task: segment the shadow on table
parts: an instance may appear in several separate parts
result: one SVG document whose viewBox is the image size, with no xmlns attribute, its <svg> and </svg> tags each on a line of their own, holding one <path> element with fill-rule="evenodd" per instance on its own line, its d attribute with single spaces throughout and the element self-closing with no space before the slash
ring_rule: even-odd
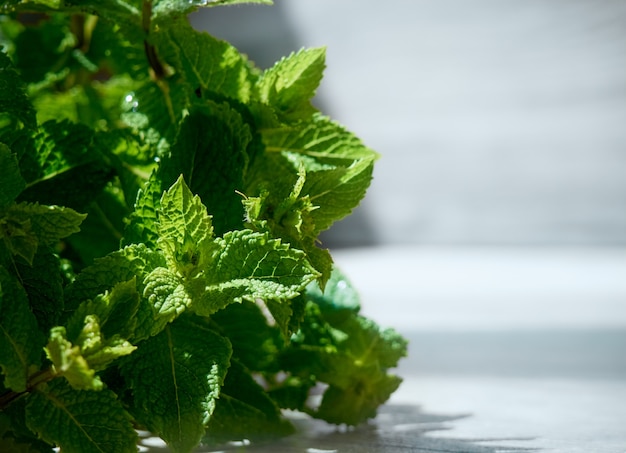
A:
<svg viewBox="0 0 626 453">
<path fill-rule="evenodd" d="M 444 415 L 424 413 L 419 406 L 391 404 L 381 408 L 376 419 L 368 424 L 352 429 L 341 429 L 321 421 L 297 416 L 293 421 L 297 429 L 297 434 L 275 442 L 245 445 L 241 443 L 199 450 L 205 452 L 231 451 L 260 453 L 264 452 L 291 453 L 390 453 L 406 452 L 427 453 L 437 452 L 456 453 L 492 453 L 538 451 L 532 448 L 506 447 L 507 441 L 532 440 L 528 439 L 457 439 L 428 436 L 429 432 L 453 429 L 449 423 L 470 415 Z"/>
</svg>

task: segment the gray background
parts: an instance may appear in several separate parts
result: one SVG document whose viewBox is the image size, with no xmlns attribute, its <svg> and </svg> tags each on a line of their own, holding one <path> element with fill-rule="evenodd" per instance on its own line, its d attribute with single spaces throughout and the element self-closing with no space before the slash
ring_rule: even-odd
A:
<svg viewBox="0 0 626 453">
<path fill-rule="evenodd" d="M 336 225 L 324 238 L 326 246 L 377 244 L 626 245 L 626 0 L 590 0 L 393 0 L 384 2 L 368 0 L 277 0 L 274 6 L 244 6 L 206 9 L 191 18 L 195 26 L 231 41 L 263 67 L 301 47 L 327 45 L 327 71 L 317 99 L 323 111 L 340 121 L 382 155 L 375 171 L 375 179 L 365 201 L 353 216 Z"/>
</svg>

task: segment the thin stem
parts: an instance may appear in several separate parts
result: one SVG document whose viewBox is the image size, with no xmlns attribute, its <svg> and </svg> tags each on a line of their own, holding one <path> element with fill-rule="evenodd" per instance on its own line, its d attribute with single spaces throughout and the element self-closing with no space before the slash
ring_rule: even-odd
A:
<svg viewBox="0 0 626 453">
<path fill-rule="evenodd" d="M 26 387 L 26 390 L 21 392 L 8 391 L 1 395 L 0 396 L 0 410 L 3 410 L 7 407 L 14 401 L 31 392 L 38 386 L 53 379 L 59 375 L 51 367 L 46 369 L 38 371 L 29 377 Z"/>
</svg>

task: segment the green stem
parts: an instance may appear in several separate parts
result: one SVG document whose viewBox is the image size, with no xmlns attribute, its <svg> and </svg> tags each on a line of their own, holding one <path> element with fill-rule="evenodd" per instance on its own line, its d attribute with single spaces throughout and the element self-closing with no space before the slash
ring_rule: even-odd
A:
<svg viewBox="0 0 626 453">
<path fill-rule="evenodd" d="M 26 390 L 21 392 L 8 391 L 1 395 L 0 396 L 0 411 L 5 409 L 7 407 L 14 401 L 31 392 L 38 386 L 53 379 L 59 375 L 50 367 L 46 369 L 38 371 L 29 377 L 26 387 Z"/>
</svg>

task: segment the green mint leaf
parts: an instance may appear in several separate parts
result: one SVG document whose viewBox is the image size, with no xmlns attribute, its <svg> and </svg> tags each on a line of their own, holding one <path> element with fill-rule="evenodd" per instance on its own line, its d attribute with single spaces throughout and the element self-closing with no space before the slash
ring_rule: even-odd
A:
<svg viewBox="0 0 626 453">
<path fill-rule="evenodd" d="M 358 377 L 354 376 L 349 385 L 345 387 L 330 385 L 325 392 L 320 406 L 313 415 L 330 423 L 339 424 L 357 425 L 370 418 L 374 418 L 379 406 L 387 401 L 392 393 L 398 389 L 402 381 L 398 376 L 382 374 L 372 376 L 362 375 Z"/>
<path fill-rule="evenodd" d="M 87 300 L 91 300 L 111 289 L 118 283 L 126 282 L 135 278 L 139 286 L 144 278 L 154 269 L 158 267 L 164 267 L 166 264 L 162 254 L 152 251 L 142 244 L 133 244 L 94 261 L 92 265 L 82 270 L 71 284 L 66 287 L 65 294 L 66 311 L 74 311 L 81 303 Z M 142 311 L 142 307 L 149 312 L 149 307 L 143 306 L 149 302 L 141 299 L 139 311 L 142 316 L 147 314 Z M 137 289 L 141 292 L 142 286 Z M 142 321 L 138 317 L 138 322 Z"/>
<path fill-rule="evenodd" d="M 65 206 L 81 210 L 90 202 L 114 176 L 113 169 L 105 161 L 102 153 L 98 148 L 98 142 L 94 140 L 94 132 L 86 126 L 67 122 L 47 121 L 33 137 L 17 136 L 10 148 L 20 156 L 20 166 L 22 174 L 27 183 L 27 187 L 20 195 L 19 200 L 38 202 L 42 204 L 55 205 L 62 199 Z"/>
<path fill-rule="evenodd" d="M 306 297 L 318 305 L 327 318 L 332 317 L 332 320 L 339 320 L 343 317 L 353 314 L 358 314 L 360 310 L 360 297 L 356 290 L 345 275 L 335 266 L 332 271 L 331 276 L 322 292 L 317 282 L 310 283 L 306 290 Z"/>
<path fill-rule="evenodd" d="M 194 30 L 188 22 L 179 21 L 175 27 L 166 27 L 163 31 L 153 34 L 152 39 L 160 58 L 174 69 L 178 77 L 184 77 L 184 84 L 190 88 L 189 98 L 196 97 L 194 91 L 199 89 L 201 93 L 206 91 L 219 94 L 226 97 L 246 102 L 251 98 L 253 74 L 246 58 L 231 45 L 224 41 L 219 40 L 206 33 L 200 33 Z"/>
<path fill-rule="evenodd" d="M 257 197 L 248 197 L 243 202 L 246 213 L 246 223 L 256 230 L 270 233 L 273 237 L 280 237 L 293 246 L 305 251 L 311 264 L 321 275 L 319 280 L 322 287 L 329 277 L 332 269 L 332 259 L 328 251 L 318 247 L 317 238 L 319 233 L 312 212 L 319 208 L 311 202 L 311 197 L 307 194 L 301 196 L 306 180 L 306 174 L 303 164 L 300 164 L 296 174 L 291 177 L 285 176 L 271 183 L 260 182 L 261 194 Z M 282 155 L 264 156 L 265 166 L 264 174 L 274 173 L 284 175 L 288 175 L 295 170 Z"/>
<path fill-rule="evenodd" d="M 218 325 L 221 333 L 229 339 L 233 348 L 233 354 L 244 366 L 253 371 L 265 371 L 272 367 L 279 349 L 283 346 L 285 340 L 281 338 L 280 331 L 276 326 L 271 325 L 257 303 L 246 301 L 240 303 L 230 304 L 225 308 L 211 315 L 211 319 Z"/>
<path fill-rule="evenodd" d="M 130 410 L 137 420 L 151 431 L 163 438 L 174 452 L 189 452 L 198 444 L 213 413 L 217 399 L 229 365 L 231 350 L 228 340 L 212 331 L 200 320 L 189 317 L 182 317 L 166 327 L 164 331 L 140 344 L 137 350 L 121 365 L 121 371 L 132 392 Z"/>
<path fill-rule="evenodd" d="M 4 267 L 0 265 L 0 367 L 4 376 L 3 386 L 19 393 L 25 391 L 27 379 L 32 367 L 40 366 L 41 351 L 45 341 L 38 328 L 36 319 L 30 309 L 26 293 L 18 281 Z"/>
<path fill-rule="evenodd" d="M 270 239 L 268 235 L 247 230 L 228 232 L 223 237 L 216 240 L 216 250 L 213 256 L 210 270 L 206 274 L 206 284 L 205 291 L 200 300 L 194 300 L 192 309 L 199 314 L 207 316 L 225 307 L 231 303 L 246 300 L 253 301 L 257 299 L 267 300 L 286 301 L 295 297 L 313 280 L 319 275 L 308 262 L 304 253 L 274 239 Z"/>
<path fill-rule="evenodd" d="M 37 21 L 35 26 L 21 26 L 20 32 L 13 41 L 14 50 L 12 54 L 16 68 L 20 73 L 24 81 L 29 84 L 29 92 L 32 92 L 32 84 L 44 80 L 51 68 L 57 66 L 59 71 L 58 63 L 63 57 L 67 58 L 71 49 L 73 38 L 69 24 L 69 18 L 59 15 L 51 15 L 46 19 Z"/>
<path fill-rule="evenodd" d="M 25 413 L 25 403 L 24 399 L 20 401 L 14 401 L 10 406 L 4 407 L 0 415 L 0 451 L 14 453 L 53 453 L 53 447 L 37 438 L 36 434 L 32 433 L 26 426 Z"/>
<path fill-rule="evenodd" d="M 47 206 L 34 203 L 28 203 L 22 202 L 14 205 L 7 211 L 6 218 L 19 223 L 29 223 L 33 233 L 41 245 L 54 245 L 61 239 L 80 231 L 80 226 L 86 215 L 78 213 L 72 209 L 58 206 Z"/>
<path fill-rule="evenodd" d="M 312 121 L 295 126 L 266 130 L 262 131 L 263 139 L 268 153 L 280 153 L 293 167 L 292 173 L 297 173 L 303 164 L 306 174 L 306 182 L 300 194 L 307 195 L 317 208 L 311 212 L 316 231 L 322 231 L 330 227 L 332 223 L 348 215 L 361 201 L 371 181 L 373 165 L 378 155 L 363 145 L 359 139 L 336 123 L 322 116 L 315 116 Z"/>
<path fill-rule="evenodd" d="M 340 316 L 334 304 L 327 303 L 321 307 L 311 302 L 307 306 L 306 316 L 301 331 L 295 336 L 291 346 L 284 351 L 280 360 L 284 367 L 300 377 L 314 376 L 320 381 L 329 385 L 317 410 L 307 410 L 314 416 L 332 423 L 355 425 L 375 416 L 377 408 L 388 399 L 401 383 L 401 379 L 387 372 L 397 365 L 398 360 L 406 355 L 407 341 L 391 329 L 381 329 L 373 322 L 356 314 L 352 309 L 344 310 Z M 327 289 L 326 295 L 335 292 Z"/>
<path fill-rule="evenodd" d="M 0 142 L 0 174 L 2 182 L 0 186 L 0 213 L 14 201 L 19 194 L 26 186 L 25 182 L 21 175 L 18 164 L 17 158 L 6 145 Z"/>
<path fill-rule="evenodd" d="M 111 338 L 117 335 L 126 339 L 131 338 L 136 327 L 136 315 L 139 305 L 139 296 L 135 277 L 130 280 L 116 284 L 112 289 L 80 304 L 66 324 L 68 338 L 73 342 L 77 341 L 83 330 L 88 316 L 96 316 L 98 320 L 99 330 L 105 338 Z"/>
<path fill-rule="evenodd" d="M 145 281 L 144 296 L 149 303 L 150 312 L 146 315 L 144 312 L 142 318 L 142 328 L 140 332 L 144 333 L 144 329 L 148 328 L 148 335 L 152 336 L 162 331 L 164 327 L 178 317 L 190 305 L 192 300 L 185 287 L 182 278 L 168 269 L 163 267 L 158 267 L 145 277 Z"/>
<path fill-rule="evenodd" d="M 264 72 L 256 84 L 259 98 L 262 102 L 272 106 L 281 120 L 287 122 L 301 120 L 310 118 L 317 110 L 311 105 L 311 101 L 321 81 L 325 64 L 325 48 L 315 48 L 313 49 L 304 49 L 281 60 L 272 67 Z"/>
<path fill-rule="evenodd" d="M 226 441 L 247 439 L 255 441 L 261 441 L 291 434 L 294 430 L 293 425 L 281 417 L 280 410 L 259 384 L 253 378 L 248 370 L 237 361 L 233 359 L 220 394 L 213 416 L 210 420 L 204 442 L 218 444 Z"/>
<path fill-rule="evenodd" d="M 213 235 L 213 230 L 211 219 L 199 196 L 192 193 L 181 175 L 172 186 L 162 196 L 157 213 L 157 231 L 159 235 L 158 245 L 164 252 L 170 268 L 177 269 L 183 276 L 188 276 L 199 267 L 204 267 L 208 261 Z"/>
<path fill-rule="evenodd" d="M 22 257 L 31 265 L 33 261 L 39 244 L 37 236 L 32 230 L 30 220 L 26 219 L 21 221 L 14 219 L 8 215 L 0 219 L 0 236 L 3 240 L 6 249 L 13 255 Z"/>
<path fill-rule="evenodd" d="M 136 348 L 126 340 L 134 334 L 139 300 L 135 280 L 131 279 L 127 282 L 119 283 L 109 292 L 81 304 L 67 323 L 67 327 L 54 327 L 46 350 L 58 374 L 64 376 L 76 389 L 91 389 L 98 390 L 102 388 L 102 382 L 94 373 L 105 368 L 108 364 L 120 357 L 131 353 Z"/>
<path fill-rule="evenodd" d="M 139 134 L 134 134 L 126 129 L 98 133 L 96 138 L 101 148 L 107 150 L 113 165 L 119 178 L 124 200 L 128 208 L 132 209 L 137 200 L 138 192 L 144 185 L 157 165 L 155 157 L 157 153 L 144 137 Z"/>
<path fill-rule="evenodd" d="M 110 184 L 91 201 L 83 210 L 87 216 L 80 226 L 80 232 L 69 237 L 66 241 L 77 256 L 76 262 L 85 265 L 91 264 L 95 258 L 99 258 L 119 249 L 122 236 L 125 226 L 123 219 L 129 213 L 118 186 Z"/>
<path fill-rule="evenodd" d="M 24 84 L 14 65 L 4 51 L 0 51 L 0 134 L 7 128 L 16 129 L 23 126 L 29 129 L 36 129 L 36 114 L 26 94 Z"/>
<path fill-rule="evenodd" d="M 20 260 L 15 260 L 15 265 L 22 284 L 28 295 L 31 309 L 37 320 L 41 332 L 48 332 L 52 326 L 58 325 L 64 308 L 63 283 L 61 272 L 61 264 L 59 259 L 49 247 L 39 247 L 31 265 Z"/>
<path fill-rule="evenodd" d="M 193 87 L 189 86 L 179 74 L 175 74 L 163 79 L 154 80 L 147 78 L 132 91 L 127 94 L 124 101 L 125 108 L 120 118 L 125 125 L 131 128 L 133 132 L 143 137 L 146 142 L 153 146 L 155 150 L 159 150 L 159 155 L 167 151 L 177 135 L 180 122 L 186 113 L 191 101 L 195 96 Z"/>
<path fill-rule="evenodd" d="M 105 453 L 110 452 L 129 453 L 137 451 L 138 436 L 132 427 L 130 418 L 113 392 L 106 389 L 99 391 L 75 390 L 63 379 L 56 379 L 47 384 L 38 386 L 28 398 L 26 413 L 28 427 L 45 441 L 59 446 L 64 453 Z"/>
<path fill-rule="evenodd" d="M 60 325 L 51 329 L 49 340 L 45 348 L 46 354 L 52 363 L 55 373 L 59 376 L 63 376 L 70 384 L 73 388 L 77 389 L 102 390 L 103 384 L 99 377 L 95 375 L 95 370 L 91 368 L 89 364 L 81 352 L 81 348 L 67 340 L 66 329 Z"/>
<path fill-rule="evenodd" d="M 216 235 L 221 235 L 228 231 L 241 228 L 243 216 L 241 197 L 237 192 L 243 188 L 243 179 L 248 160 L 246 149 L 251 139 L 249 127 L 244 123 L 240 115 L 226 104 L 209 103 L 207 107 L 193 111 L 183 122 L 177 141 L 173 146 L 169 158 L 163 160 L 161 170 L 163 189 L 167 189 L 182 174 L 191 191 L 199 196 L 212 216 L 212 223 Z"/>
<path fill-rule="evenodd" d="M 156 172 L 153 172 L 148 180 L 138 192 L 134 211 L 128 218 L 127 224 L 124 232 L 123 245 L 137 244 L 142 243 L 152 248 L 156 248 L 157 243 L 159 236 L 156 225 L 157 219 L 157 210 L 159 207 L 162 194 L 160 177 L 158 177 Z"/>
<path fill-rule="evenodd" d="M 49 206 L 27 203 L 18 203 L 11 206 L 5 213 L 4 217 L 0 219 L 0 237 L 2 237 L 7 248 L 12 254 L 22 256 L 31 266 L 39 246 L 51 246 L 56 244 L 59 240 L 79 231 L 79 227 L 85 216 L 71 209 L 57 206 Z"/>
</svg>

